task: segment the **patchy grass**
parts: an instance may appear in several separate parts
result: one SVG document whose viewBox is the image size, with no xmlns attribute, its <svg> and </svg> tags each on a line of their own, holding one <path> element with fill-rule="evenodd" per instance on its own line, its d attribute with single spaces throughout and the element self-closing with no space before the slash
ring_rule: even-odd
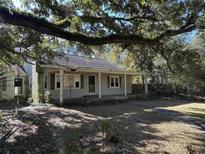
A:
<svg viewBox="0 0 205 154">
<path fill-rule="evenodd" d="M 171 107 L 169 107 L 163 108 L 171 111 L 175 111 L 183 114 L 189 118 L 191 119 L 192 118 L 197 121 L 203 123 L 201 124 L 205 124 L 205 103 L 198 103 L 192 102 L 194 103 L 180 105 Z"/>
<path fill-rule="evenodd" d="M 182 154 L 193 153 L 205 153 L 205 143 L 204 116 L 205 104 L 195 102 L 180 100 L 167 100 L 141 101 L 134 100 L 124 103 L 117 103 L 109 105 L 82 107 L 69 108 L 42 106 L 36 106 L 23 107 L 19 109 L 19 114 L 16 118 L 12 115 L 13 109 L 9 110 L 5 107 L 0 108 L 3 114 L 3 119 L 8 121 L 10 126 L 14 126 L 20 129 L 9 139 L 8 146 L 18 148 L 18 150 L 10 150 L 10 153 L 20 154 L 29 153 L 33 154 L 48 153 L 58 154 L 85 153 L 89 154 L 102 153 L 102 154 L 109 153 L 162 153 L 178 153 Z M 0 152 L 6 153 L 9 150 Z"/>
</svg>

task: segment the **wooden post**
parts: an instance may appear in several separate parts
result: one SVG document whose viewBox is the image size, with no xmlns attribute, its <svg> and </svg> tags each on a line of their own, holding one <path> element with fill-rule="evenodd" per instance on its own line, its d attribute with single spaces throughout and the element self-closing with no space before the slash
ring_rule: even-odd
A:
<svg viewBox="0 0 205 154">
<path fill-rule="evenodd" d="M 125 73 L 124 76 L 124 95 L 127 96 L 127 77 Z"/>
<path fill-rule="evenodd" d="M 99 86 L 99 98 L 101 98 L 101 73 L 99 71 L 98 75 L 98 79 L 99 83 L 98 88 Z"/>
<path fill-rule="evenodd" d="M 60 105 L 63 105 L 63 89 L 64 85 L 63 81 L 64 71 L 62 70 L 60 70 Z"/>
</svg>

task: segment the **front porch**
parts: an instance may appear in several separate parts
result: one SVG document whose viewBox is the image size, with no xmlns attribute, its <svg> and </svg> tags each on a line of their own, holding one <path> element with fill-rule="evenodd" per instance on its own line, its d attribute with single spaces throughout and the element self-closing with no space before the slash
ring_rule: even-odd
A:
<svg viewBox="0 0 205 154">
<path fill-rule="evenodd" d="M 34 87 L 33 85 L 34 91 L 38 88 L 38 84 L 42 90 L 40 90 L 43 95 L 48 92 L 53 100 L 61 105 L 64 103 L 80 101 L 89 102 L 113 100 L 123 100 L 128 98 L 132 93 L 132 76 L 138 76 L 145 75 L 140 73 L 132 72 L 121 72 L 106 70 L 98 69 L 100 70 L 94 69 L 96 70 L 88 69 L 72 69 L 64 67 L 57 66 L 53 67 L 43 66 L 40 72 L 36 72 L 36 76 L 40 76 L 35 78 L 36 80 Z M 148 94 L 147 82 L 145 82 L 145 94 Z M 34 102 L 39 102 L 38 100 L 34 100 Z"/>
</svg>

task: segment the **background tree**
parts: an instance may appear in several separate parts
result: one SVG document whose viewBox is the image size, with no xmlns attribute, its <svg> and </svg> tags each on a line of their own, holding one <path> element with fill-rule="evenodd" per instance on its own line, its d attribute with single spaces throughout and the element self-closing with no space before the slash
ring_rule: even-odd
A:
<svg viewBox="0 0 205 154">
<path fill-rule="evenodd" d="M 92 53 L 97 47 L 83 45 L 102 45 L 104 44 L 119 43 L 124 46 L 140 45 L 157 47 L 163 45 L 170 37 L 192 31 L 196 29 L 204 29 L 204 11 L 205 5 L 203 0 L 177 1 L 168 0 L 164 1 L 154 0 L 155 1 L 145 0 L 138 1 L 130 0 L 126 1 L 122 0 L 116 0 L 112 1 L 108 0 L 94 0 L 72 1 L 68 1 L 48 0 L 44 1 L 40 0 L 25 0 L 23 1 L 5 0 L 0 1 L 0 25 L 2 35 L 1 42 L 1 50 L 2 60 L 12 62 L 12 59 L 16 59 L 16 56 L 23 55 L 21 59 L 28 59 L 24 57 L 36 58 L 43 57 L 47 54 L 52 55 L 48 43 L 53 44 L 57 39 L 56 37 L 62 38 L 68 40 L 69 47 L 71 48 L 71 52 L 82 49 L 86 51 L 86 55 Z M 16 51 L 19 47 L 21 45 L 21 53 Z"/>
</svg>

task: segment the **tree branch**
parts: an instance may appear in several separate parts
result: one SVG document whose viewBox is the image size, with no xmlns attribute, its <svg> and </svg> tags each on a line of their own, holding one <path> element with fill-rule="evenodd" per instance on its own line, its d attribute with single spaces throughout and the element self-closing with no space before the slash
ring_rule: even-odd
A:
<svg viewBox="0 0 205 154">
<path fill-rule="evenodd" d="M 183 26 L 178 29 L 174 30 L 168 30 L 160 35 L 158 38 L 159 39 L 161 39 L 168 36 L 168 37 L 173 36 L 184 33 L 189 32 L 190 32 L 196 29 L 196 24 L 195 26 L 196 20 L 196 15 L 194 14 L 190 14 L 192 15 L 188 15 L 188 17 L 187 21 Z"/>
<path fill-rule="evenodd" d="M 1 7 L 0 8 L 0 21 L 4 23 L 7 23 L 18 26 L 23 26 L 29 28 L 30 28 L 41 33 L 50 35 L 62 38 L 71 41 L 76 41 L 82 43 L 86 45 L 99 45 L 115 43 L 120 43 L 127 42 L 132 43 L 145 44 L 146 43 L 151 45 L 160 43 L 159 42 L 159 41 L 154 39 L 144 38 L 140 36 L 134 35 L 122 35 L 114 34 L 107 36 L 102 37 L 88 36 L 83 34 L 77 33 L 73 33 L 60 29 L 58 26 L 43 19 L 38 18 L 28 14 L 19 13 L 15 11 L 10 12 L 7 8 Z"/>
<path fill-rule="evenodd" d="M 127 43 L 131 44 L 135 43 L 140 44 L 154 45 L 158 45 L 160 44 L 160 40 L 166 37 L 172 36 L 191 31 L 196 28 L 194 24 L 188 25 L 186 27 L 182 27 L 176 30 L 168 30 L 166 31 L 158 37 L 152 38 L 146 38 L 138 35 L 132 34 L 127 35 L 121 34 L 113 34 L 106 36 L 99 37 L 95 36 L 89 36 L 84 34 L 71 32 L 63 30 L 64 29 L 59 28 L 59 26 L 53 23 L 51 23 L 43 19 L 35 17 L 29 14 L 19 13 L 13 10 L 11 11 L 8 9 L 4 7 L 0 7 L 0 21 L 4 23 L 11 24 L 13 25 L 26 27 L 34 30 L 40 32 L 40 33 L 54 36 L 65 39 L 71 41 L 76 41 L 86 45 L 99 45 L 115 43 Z"/>
</svg>

